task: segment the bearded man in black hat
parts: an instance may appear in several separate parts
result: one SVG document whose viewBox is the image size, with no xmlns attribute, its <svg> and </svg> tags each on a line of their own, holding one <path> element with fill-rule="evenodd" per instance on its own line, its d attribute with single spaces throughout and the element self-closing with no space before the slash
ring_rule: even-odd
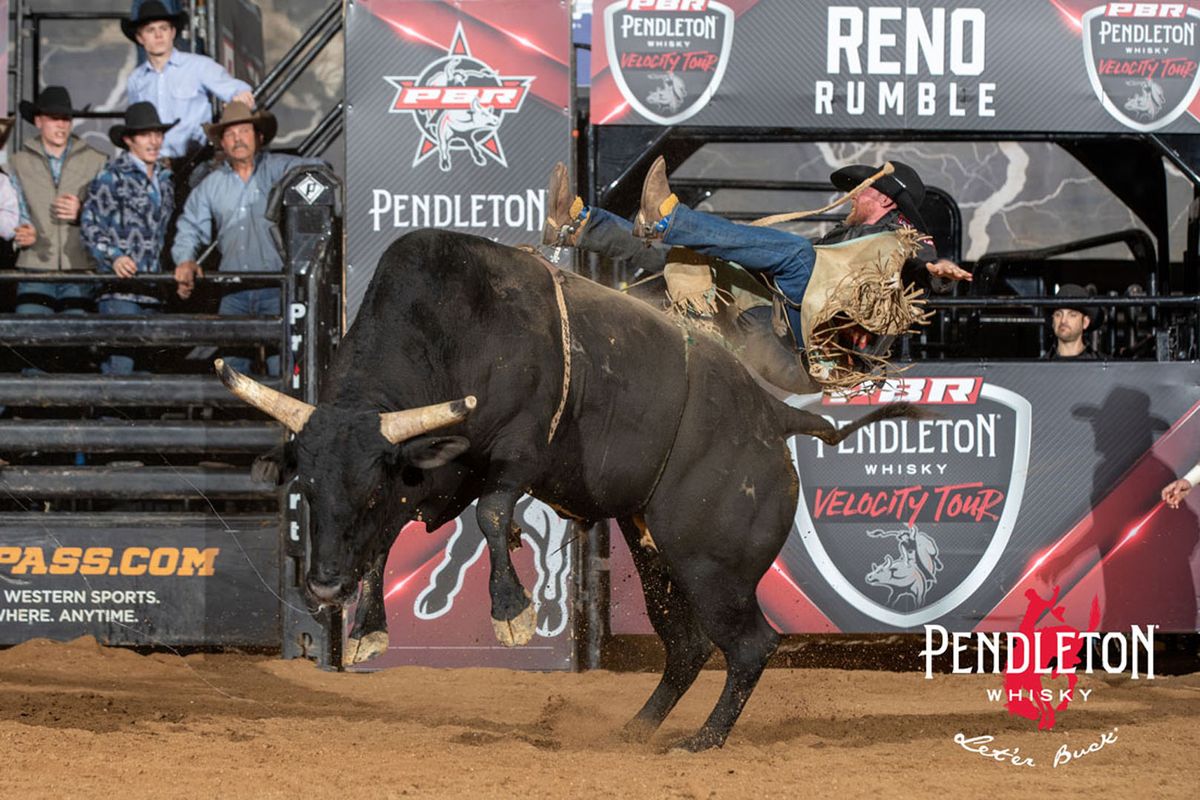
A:
<svg viewBox="0 0 1200 800">
<path fill-rule="evenodd" d="M 19 108 L 21 117 L 39 130 L 39 136 L 26 139 L 10 161 L 11 177 L 20 205 L 20 223 L 15 232 L 14 243 L 19 249 L 16 267 L 33 272 L 75 272 L 91 270 L 92 266 L 82 244 L 78 223 L 86 188 L 105 163 L 105 156 L 72 134 L 74 111 L 69 93 L 63 86 L 49 86 L 33 102 L 21 101 Z M 17 285 L 17 313 L 84 313 L 91 306 L 92 286 L 88 284 L 38 282 L 34 280 Z"/>
<path fill-rule="evenodd" d="M 115 274 L 119 278 L 131 278 L 139 274 L 162 272 L 161 257 L 174 207 L 174 191 L 171 171 L 161 157 L 164 136 L 178 121 L 162 122 L 151 103 L 141 102 L 132 105 L 126 110 L 123 123 L 112 127 L 109 136 L 118 153 L 91 182 L 81 217 L 82 239 L 102 272 Z M 99 299 L 99 313 L 113 315 L 145 315 L 159 312 L 163 300 L 152 290 L 117 285 L 106 289 Z M 101 366 L 103 374 L 125 375 L 133 372 L 134 360 L 130 353 L 110 355 Z"/>
<path fill-rule="evenodd" d="M 152 0 L 141 4 L 130 18 L 120 21 L 124 36 L 145 49 L 148 59 L 133 70 L 127 80 L 127 95 L 130 103 L 151 102 L 162 119 L 178 119 L 180 123 L 165 136 L 162 153 L 166 158 L 177 159 L 197 152 L 206 144 L 202 126 L 212 120 L 211 94 L 224 102 L 237 101 L 254 107 L 252 88 L 246 83 L 232 76 L 214 60 L 206 56 L 181 51 L 174 47 L 177 32 L 187 26 L 188 16 L 185 12 L 173 12 L 158 0 Z"/>
</svg>

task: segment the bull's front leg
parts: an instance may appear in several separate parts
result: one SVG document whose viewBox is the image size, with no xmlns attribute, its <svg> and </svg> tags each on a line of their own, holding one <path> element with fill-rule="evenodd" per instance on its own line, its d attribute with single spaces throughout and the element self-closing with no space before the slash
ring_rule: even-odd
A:
<svg viewBox="0 0 1200 800">
<path fill-rule="evenodd" d="M 488 546 L 490 561 L 489 588 L 492 604 L 491 614 L 496 637 L 505 646 L 523 645 L 531 641 L 536 629 L 536 611 L 527 592 L 521 584 L 509 557 L 509 543 L 515 507 L 520 492 L 510 490 L 488 494 L 480 498 L 477 504 L 477 520 Z"/>
<path fill-rule="evenodd" d="M 343 654 L 343 667 L 365 662 L 385 652 L 389 642 L 387 630 L 386 610 L 383 594 L 383 579 L 389 548 L 385 548 L 372 562 L 362 579 L 360 599 L 357 605 L 353 626 Z"/>
</svg>

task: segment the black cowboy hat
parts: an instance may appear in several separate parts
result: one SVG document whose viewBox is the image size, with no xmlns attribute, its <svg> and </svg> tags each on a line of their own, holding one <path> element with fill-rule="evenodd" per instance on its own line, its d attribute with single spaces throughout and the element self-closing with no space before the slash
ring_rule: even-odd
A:
<svg viewBox="0 0 1200 800">
<path fill-rule="evenodd" d="M 173 13 L 167 10 L 166 6 L 158 0 L 150 0 L 139 7 L 136 17 L 121 20 L 120 25 L 123 33 L 130 40 L 136 43 L 136 33 L 142 26 L 155 21 L 163 20 L 171 22 L 177 31 L 184 29 L 188 23 L 188 14 L 184 12 Z"/>
<path fill-rule="evenodd" d="M 19 111 L 21 118 L 33 125 L 35 115 L 46 115 L 58 117 L 73 117 L 80 112 L 73 108 L 71 98 L 67 89 L 62 86 L 48 86 L 39 93 L 33 102 L 22 100 L 19 104 Z"/>
<path fill-rule="evenodd" d="M 123 137 L 142 132 L 156 130 L 165 132 L 179 122 L 178 119 L 169 123 L 165 123 L 160 120 L 156 109 L 152 103 L 144 101 L 135 103 L 127 108 L 125 112 L 124 123 L 113 126 L 109 132 L 110 141 L 118 148 L 127 148 Z"/>
<path fill-rule="evenodd" d="M 1092 304 L 1085 304 L 1077 301 L 1085 299 L 1095 299 L 1084 287 L 1076 284 L 1061 284 L 1054 296 L 1058 298 L 1063 298 L 1064 303 L 1047 308 L 1047 315 L 1052 317 L 1054 310 L 1061 308 L 1076 310 L 1090 318 L 1090 329 L 1094 329 L 1102 323 L 1102 313 L 1099 307 Z"/>
<path fill-rule="evenodd" d="M 925 233 L 929 232 L 920 213 L 920 208 L 924 201 L 926 192 L 925 186 L 915 170 L 902 162 L 892 161 L 894 172 L 875 181 L 872 187 L 893 200 L 901 214 L 916 228 Z M 855 164 L 834 171 L 829 178 L 836 188 L 844 192 L 848 192 L 881 170 L 882 166 Z"/>
</svg>

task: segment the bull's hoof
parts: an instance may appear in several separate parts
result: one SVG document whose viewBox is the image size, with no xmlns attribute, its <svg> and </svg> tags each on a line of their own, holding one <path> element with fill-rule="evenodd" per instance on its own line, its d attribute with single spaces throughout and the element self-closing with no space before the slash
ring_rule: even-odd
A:
<svg viewBox="0 0 1200 800">
<path fill-rule="evenodd" d="M 701 731 L 674 744 L 670 749 L 674 751 L 680 750 L 692 753 L 696 753 L 715 748 L 720 747 L 724 744 L 724 739 L 703 729 Z"/>
<path fill-rule="evenodd" d="M 536 631 L 537 615 L 534 605 L 530 603 L 518 616 L 511 620 L 502 620 L 492 619 L 495 634 L 498 641 L 506 647 L 511 647 L 525 645 L 532 639 Z"/>
<path fill-rule="evenodd" d="M 346 647 L 343 653 L 343 666 L 350 666 L 366 662 L 385 652 L 389 642 L 387 631 L 375 631 L 360 638 L 353 636 L 348 639 Z"/>
</svg>

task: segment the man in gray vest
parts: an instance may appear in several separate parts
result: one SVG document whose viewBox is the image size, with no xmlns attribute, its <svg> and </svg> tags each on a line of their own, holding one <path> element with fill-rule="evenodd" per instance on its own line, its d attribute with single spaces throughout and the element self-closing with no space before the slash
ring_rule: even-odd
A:
<svg viewBox="0 0 1200 800">
<path fill-rule="evenodd" d="M 19 151 L 13 154 L 10 163 L 12 181 L 19 200 L 20 221 L 13 242 L 19 249 L 16 267 L 33 272 L 49 273 L 89 271 L 92 265 L 82 243 L 78 221 L 87 186 L 106 162 L 105 156 L 72 134 L 74 110 L 67 90 L 59 85 L 46 88 L 33 102 L 21 101 L 19 108 L 21 117 L 38 128 L 39 136 L 25 141 Z M 91 305 L 92 287 L 89 283 L 55 283 L 34 280 L 17 284 L 16 313 L 82 313 Z"/>
</svg>

